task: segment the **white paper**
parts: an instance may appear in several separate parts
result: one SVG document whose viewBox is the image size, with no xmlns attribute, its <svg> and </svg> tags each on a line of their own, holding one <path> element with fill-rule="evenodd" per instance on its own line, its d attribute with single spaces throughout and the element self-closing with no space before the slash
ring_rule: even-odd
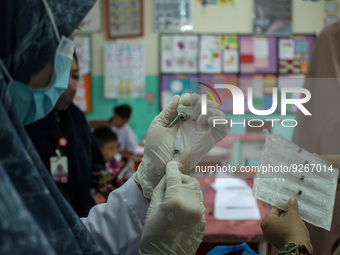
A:
<svg viewBox="0 0 340 255">
<path fill-rule="evenodd" d="M 90 73 L 91 71 L 91 55 L 90 50 L 91 40 L 89 36 L 75 36 L 75 40 L 74 41 L 75 45 L 75 49 L 79 65 L 79 76 L 82 76 Z"/>
<path fill-rule="evenodd" d="M 294 40 L 290 39 L 283 39 L 279 40 L 279 59 L 286 60 L 290 60 L 294 59 Z"/>
<path fill-rule="evenodd" d="M 229 153 L 229 150 L 225 148 L 217 146 L 215 146 L 206 154 L 212 156 L 225 155 Z"/>
<path fill-rule="evenodd" d="M 238 50 L 224 50 L 223 53 L 223 72 L 228 73 L 238 73 L 239 71 L 239 57 Z"/>
<path fill-rule="evenodd" d="M 194 35 L 190 36 L 185 36 L 185 66 L 184 70 L 176 70 L 180 73 L 197 73 L 198 71 L 198 36 Z"/>
<path fill-rule="evenodd" d="M 255 198 L 253 197 L 251 188 L 247 185 L 248 186 L 243 186 L 239 181 L 235 181 L 235 184 L 229 181 L 231 185 L 224 186 L 218 186 L 215 197 L 214 212 L 214 217 L 219 220 L 248 220 L 252 219 L 259 220 L 261 217 L 257 203 Z M 233 178 L 229 178 L 229 180 L 238 180 Z"/>
<path fill-rule="evenodd" d="M 161 73 L 198 73 L 198 36 L 194 35 L 190 35 L 186 36 L 182 35 L 177 35 L 173 36 L 161 36 Z"/>
<path fill-rule="evenodd" d="M 78 87 L 76 93 L 75 97 L 78 98 L 85 98 L 86 92 L 85 88 L 83 87 Z"/>
<path fill-rule="evenodd" d="M 177 73 L 183 71 L 181 72 L 186 72 L 184 71 L 186 68 L 186 44 L 185 37 L 183 36 L 174 36 L 173 44 L 174 50 L 174 71 Z"/>
<path fill-rule="evenodd" d="M 163 91 L 161 94 L 162 98 L 161 103 L 162 101 L 162 110 L 163 108 L 164 110 L 167 105 L 172 99 L 175 95 L 172 93 L 168 91 Z"/>
<path fill-rule="evenodd" d="M 144 146 L 138 145 L 136 147 L 136 153 L 137 155 L 144 154 Z"/>
<path fill-rule="evenodd" d="M 221 65 L 221 55 L 220 50 L 218 46 L 218 36 L 203 35 L 201 38 L 200 57 L 200 72 L 207 73 L 221 73 L 222 70 Z"/>
<path fill-rule="evenodd" d="M 263 38 L 254 38 L 254 57 L 257 58 L 261 59 L 262 58 L 268 58 L 269 56 L 269 43 L 267 39 Z"/>
</svg>

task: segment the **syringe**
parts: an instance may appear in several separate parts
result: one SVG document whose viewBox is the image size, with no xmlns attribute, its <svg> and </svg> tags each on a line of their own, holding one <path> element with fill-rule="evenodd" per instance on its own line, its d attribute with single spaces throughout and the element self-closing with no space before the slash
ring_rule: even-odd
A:
<svg viewBox="0 0 340 255">
<path fill-rule="evenodd" d="M 327 208 L 327 198 L 321 195 L 322 194 L 319 195 L 315 193 L 313 194 L 309 194 L 305 191 L 302 191 L 304 190 L 292 186 L 288 187 L 284 186 L 286 187 L 282 187 L 282 189 L 289 193 L 289 194 L 291 197 L 300 198 L 302 199 L 309 204 L 312 205 L 316 206 L 320 208 Z"/>
<path fill-rule="evenodd" d="M 180 151 L 182 140 L 182 131 L 180 126 L 179 128 L 175 139 L 174 146 L 174 151 L 172 161 L 178 162 L 177 163 L 180 168 L 182 165 L 183 164 L 179 163 L 179 157 Z"/>
</svg>

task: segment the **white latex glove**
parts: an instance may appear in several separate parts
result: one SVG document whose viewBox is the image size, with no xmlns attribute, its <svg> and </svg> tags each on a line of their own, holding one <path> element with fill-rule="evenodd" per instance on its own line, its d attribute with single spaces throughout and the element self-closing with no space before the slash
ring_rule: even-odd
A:
<svg viewBox="0 0 340 255">
<path fill-rule="evenodd" d="M 187 94 L 181 97 L 181 104 L 192 107 L 190 118 L 184 121 L 178 120 L 170 127 L 167 126 L 174 120 L 177 115 L 177 110 L 180 100 L 180 96 L 175 96 L 163 111 L 154 119 L 150 125 L 147 136 L 142 161 L 133 177 L 135 181 L 139 184 L 145 197 L 150 199 L 154 189 L 165 174 L 165 166 L 172 159 L 174 151 L 174 144 L 179 126 L 181 126 L 182 132 L 182 146 L 180 152 L 180 163 L 182 164 L 181 173 L 187 173 L 196 165 L 200 162 L 203 157 L 213 146 L 227 135 L 227 125 L 217 125 L 213 128 L 213 119 L 226 119 L 225 114 L 216 108 L 213 102 L 208 100 L 207 105 L 207 115 L 201 115 L 201 97 L 197 94 Z"/>
<path fill-rule="evenodd" d="M 159 184 L 154 190 L 143 230 L 141 241 L 141 245 L 139 250 L 140 254 L 179 255 L 194 255 L 204 235 L 205 227 L 205 222 L 203 200 L 203 196 L 201 191 L 199 182 L 195 179 L 189 176 L 180 173 L 176 162 L 168 162 L 166 169 L 166 176 L 161 180 Z"/>
</svg>

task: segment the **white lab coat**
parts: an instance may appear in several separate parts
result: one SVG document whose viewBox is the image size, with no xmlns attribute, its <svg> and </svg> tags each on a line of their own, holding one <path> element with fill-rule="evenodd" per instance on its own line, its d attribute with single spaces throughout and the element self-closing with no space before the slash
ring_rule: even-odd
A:
<svg viewBox="0 0 340 255">
<path fill-rule="evenodd" d="M 105 254 L 126 254 L 137 255 L 139 250 L 141 236 L 149 204 L 148 200 L 145 198 L 133 179 L 131 178 L 121 187 L 113 191 L 109 196 L 107 203 L 96 205 L 91 209 L 87 218 L 82 218 L 83 222 L 92 235 L 95 240 Z"/>
</svg>

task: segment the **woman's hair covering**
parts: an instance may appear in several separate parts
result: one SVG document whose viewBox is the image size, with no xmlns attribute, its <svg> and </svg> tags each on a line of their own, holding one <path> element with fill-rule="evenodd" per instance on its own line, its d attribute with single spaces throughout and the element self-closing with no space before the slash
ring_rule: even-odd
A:
<svg viewBox="0 0 340 255">
<path fill-rule="evenodd" d="M 36 74 L 54 57 L 58 42 L 45 7 L 42 0 L 1 0 L 0 7 L 0 30 L 2 34 L 0 42 L 0 58 L 3 62 L 14 79 L 27 84 L 31 78 Z M 46 0 L 53 14 L 60 36 L 68 36 L 74 31 L 96 0 Z"/>
<path fill-rule="evenodd" d="M 0 254 L 33 254 L 37 255 L 70 254 L 102 254 L 94 240 L 71 207 L 62 196 L 41 160 L 21 123 L 18 119 L 7 91 L 7 81 L 0 70 Z M 1 49 L 1 55 L 14 78 L 23 81 L 27 81 L 31 75 L 39 71 L 53 56 L 57 46 L 57 42 L 44 7 L 41 0 L 2 0 L 0 4 L 0 23 L 4 36 L 0 39 Z M 67 35 L 75 28 L 93 4 L 93 0 L 48 0 L 62 35 Z"/>
</svg>

